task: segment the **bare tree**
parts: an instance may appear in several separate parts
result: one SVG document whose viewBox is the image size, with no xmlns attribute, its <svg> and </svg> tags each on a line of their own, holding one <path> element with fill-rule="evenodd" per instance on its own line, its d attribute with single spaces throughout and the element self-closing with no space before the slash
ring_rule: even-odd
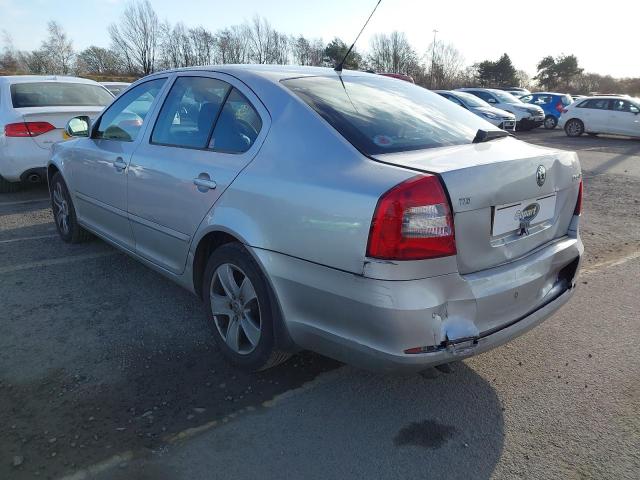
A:
<svg viewBox="0 0 640 480">
<path fill-rule="evenodd" d="M 314 66 L 322 66 L 324 61 L 325 51 L 325 45 L 322 39 L 317 38 L 311 41 L 310 47 L 309 58 L 309 65 Z"/>
<path fill-rule="evenodd" d="M 75 54 L 72 43 L 61 25 L 54 21 L 48 22 L 48 37 L 42 44 L 40 48 L 40 53 L 42 57 L 46 58 L 46 67 L 47 73 L 58 74 L 68 74 L 72 71 Z"/>
<path fill-rule="evenodd" d="M 213 61 L 215 50 L 215 43 L 213 34 L 203 27 L 197 27 L 189 30 L 189 37 L 192 45 L 193 59 L 194 65 L 208 65 L 214 62 Z"/>
<path fill-rule="evenodd" d="M 6 30 L 2 30 L 2 51 L 0 54 L 0 71 L 11 72 L 15 72 L 18 70 L 19 64 L 18 54 L 15 49 L 11 35 Z"/>
<path fill-rule="evenodd" d="M 160 24 L 157 16 L 149 0 L 136 0 L 128 3 L 119 22 L 111 24 L 108 28 L 114 50 L 121 55 L 130 71 L 137 71 L 145 75 L 154 72 L 156 65 L 156 59 L 160 38 Z"/>
<path fill-rule="evenodd" d="M 94 46 L 90 46 L 78 54 L 76 62 L 77 66 L 77 71 L 81 73 L 86 73 L 94 75 L 115 75 L 121 71 L 123 62 L 114 51 L 100 47 Z"/>
<path fill-rule="evenodd" d="M 395 31 L 388 35 L 384 34 L 377 34 L 372 37 L 370 48 L 370 52 L 367 58 L 369 63 L 374 70 L 388 72 L 410 74 L 415 70 L 418 64 L 418 56 L 409 43 L 404 32 Z"/>
<path fill-rule="evenodd" d="M 216 63 L 229 64 L 241 64 L 248 63 L 250 56 L 249 33 L 247 25 L 235 25 L 217 32 L 215 36 L 216 50 Z"/>
<path fill-rule="evenodd" d="M 252 61 L 259 64 L 269 63 L 268 61 L 272 53 L 274 36 L 273 35 L 273 29 L 267 20 L 257 15 L 255 15 L 249 24 L 247 29 L 250 51 L 250 56 Z"/>
<path fill-rule="evenodd" d="M 428 75 L 430 79 L 431 88 L 451 88 L 457 81 L 463 73 L 464 63 L 464 59 L 460 52 L 450 43 L 436 42 L 435 45 L 432 41 L 425 56 L 428 70 Z"/>
<path fill-rule="evenodd" d="M 297 37 L 290 37 L 289 42 L 290 52 L 294 63 L 299 65 L 312 66 L 318 66 L 322 65 L 323 61 L 325 45 L 321 39 L 308 40 L 302 34 Z"/>
</svg>

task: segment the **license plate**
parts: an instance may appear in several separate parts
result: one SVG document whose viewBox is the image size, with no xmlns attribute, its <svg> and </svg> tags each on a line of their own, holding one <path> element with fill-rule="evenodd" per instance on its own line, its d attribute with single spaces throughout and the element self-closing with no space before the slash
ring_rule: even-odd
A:
<svg viewBox="0 0 640 480">
<path fill-rule="evenodd" d="M 514 203 L 499 205 L 494 207 L 494 211 L 492 229 L 492 236 L 497 236 L 512 232 L 521 228 L 523 221 L 527 227 L 534 226 L 553 218 L 555 214 L 556 196 L 555 194 L 545 196 L 529 199 Z"/>
</svg>

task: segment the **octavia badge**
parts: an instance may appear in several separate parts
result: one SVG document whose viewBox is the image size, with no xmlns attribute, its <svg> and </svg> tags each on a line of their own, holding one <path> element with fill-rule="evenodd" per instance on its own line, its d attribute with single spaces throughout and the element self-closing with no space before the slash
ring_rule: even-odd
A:
<svg viewBox="0 0 640 480">
<path fill-rule="evenodd" d="M 536 172 L 536 179 L 537 183 L 540 187 L 545 183 L 546 177 L 546 170 L 544 166 L 540 165 L 539 165 Z"/>
</svg>

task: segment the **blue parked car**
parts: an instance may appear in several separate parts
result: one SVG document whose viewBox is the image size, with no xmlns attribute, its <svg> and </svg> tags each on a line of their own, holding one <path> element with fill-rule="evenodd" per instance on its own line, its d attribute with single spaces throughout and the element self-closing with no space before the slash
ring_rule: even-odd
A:
<svg viewBox="0 0 640 480">
<path fill-rule="evenodd" d="M 536 105 L 542 108 L 545 114 L 545 118 L 543 124 L 546 129 L 554 129 L 557 125 L 562 111 L 565 107 L 573 102 L 573 98 L 567 94 L 544 92 L 535 92 L 519 98 L 522 102 Z"/>
</svg>

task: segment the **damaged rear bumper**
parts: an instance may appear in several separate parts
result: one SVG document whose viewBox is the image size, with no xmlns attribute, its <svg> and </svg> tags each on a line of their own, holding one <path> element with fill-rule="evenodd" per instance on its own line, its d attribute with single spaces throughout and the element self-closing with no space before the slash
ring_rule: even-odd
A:
<svg viewBox="0 0 640 480">
<path fill-rule="evenodd" d="M 255 254 L 268 273 L 279 302 L 289 334 L 297 345 L 367 369 L 391 371 L 414 371 L 478 354 L 505 343 L 541 323 L 569 300 L 573 294 L 583 248 L 580 238 L 566 236 L 524 257 L 501 266 L 468 275 L 454 273 L 416 280 L 381 280 L 350 274 L 271 252 L 255 250 Z"/>
</svg>

